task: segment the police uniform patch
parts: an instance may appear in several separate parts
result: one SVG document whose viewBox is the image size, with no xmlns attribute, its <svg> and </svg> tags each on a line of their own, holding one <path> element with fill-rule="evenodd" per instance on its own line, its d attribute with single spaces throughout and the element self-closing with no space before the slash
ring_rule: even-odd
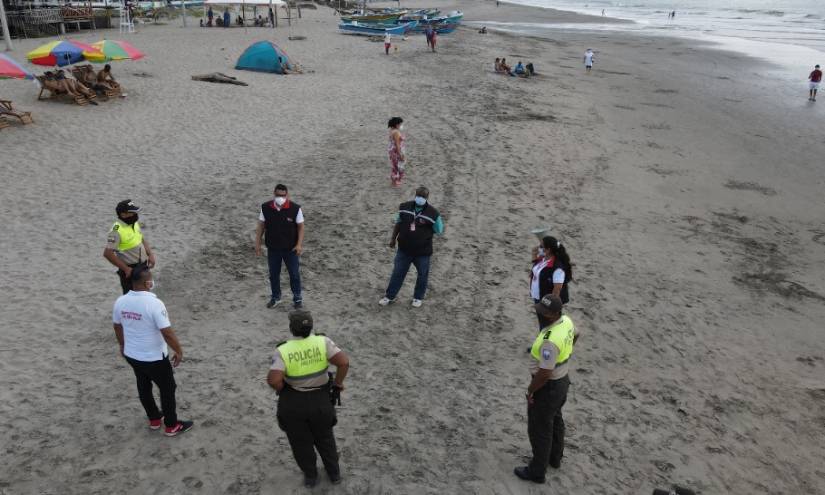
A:
<svg viewBox="0 0 825 495">
<path fill-rule="evenodd" d="M 117 231 L 118 229 L 119 231 L 119 225 L 117 224 L 115 224 L 112 229 L 113 230 Z"/>
<path fill-rule="evenodd" d="M 542 352 L 542 356 L 544 360 L 549 360 L 551 356 L 551 352 L 547 349 L 544 349 Z"/>
</svg>

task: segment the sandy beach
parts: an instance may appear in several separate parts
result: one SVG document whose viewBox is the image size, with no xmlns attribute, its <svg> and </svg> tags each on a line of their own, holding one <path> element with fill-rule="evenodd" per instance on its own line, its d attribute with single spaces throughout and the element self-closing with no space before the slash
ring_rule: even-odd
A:
<svg viewBox="0 0 825 495">
<path fill-rule="evenodd" d="M 0 294 L 0 494 L 279 494 L 308 492 L 275 417 L 276 395 L 264 381 L 275 344 L 289 335 L 285 307 L 269 309 L 266 259 L 254 256 L 253 235 L 259 207 L 282 181 L 307 215 L 302 266 L 305 302 L 317 326 L 350 354 L 351 368 L 336 429 L 344 482 L 335 488 L 325 481 L 313 493 L 368 494 L 644 494 L 675 483 L 705 494 L 825 494 L 825 343 L 825 276 L 822 109 L 806 101 L 806 88 L 788 86 L 765 75 L 774 68 L 760 61 L 685 40 L 559 29 L 552 39 L 478 32 L 474 22 L 577 22 L 582 16 L 485 1 L 415 0 L 404 5 L 463 10 L 468 25 L 440 38 L 438 53 L 429 53 L 423 35 L 397 41 L 398 50 L 385 57 L 382 44 L 338 33 L 332 9 L 306 10 L 294 27 L 229 29 L 147 25 L 125 38 L 148 56 L 112 66 L 129 97 L 86 107 L 36 99 L 39 89 L 30 82 L 2 81 L 0 95 L 34 114 L 35 124 L 0 130 Z M 114 270 L 101 256 L 117 202 L 129 197 L 142 206 L 141 223 L 158 256 L 156 281 L 187 355 L 176 373 L 179 416 L 196 421 L 196 429 L 177 439 L 148 430 L 129 366 L 119 355 L 111 324 L 111 307 L 120 291 Z M 547 485 L 529 485 L 511 474 L 529 456 L 524 391 L 529 381 L 527 348 L 536 331 L 528 287 L 531 228 L 549 225 L 576 263 L 568 314 L 584 332 L 573 359 L 566 418 L 567 444 L 562 470 L 549 470 Z M 448 230 L 436 243 L 428 294 L 422 309 L 411 309 L 412 279 L 408 277 L 397 305 L 378 307 L 392 268 L 393 251 L 387 248 L 394 210 L 424 183 Z M 307 73 L 284 76 L 233 70 L 235 62 L 249 43 L 274 39 Z M 404 117 L 410 161 L 406 184 L 390 188 L 385 124 L 392 115 Z M 493 59 L 533 61 L 540 76 L 525 80 L 494 74 Z M 246 87 L 191 81 L 191 75 L 220 71 L 249 83 Z M 597 51 L 596 69 L 586 76 L 580 59 L 587 46 Z M 16 40 L 15 59 L 49 39 Z M 120 37 L 116 31 L 80 32 L 79 41 Z"/>
</svg>

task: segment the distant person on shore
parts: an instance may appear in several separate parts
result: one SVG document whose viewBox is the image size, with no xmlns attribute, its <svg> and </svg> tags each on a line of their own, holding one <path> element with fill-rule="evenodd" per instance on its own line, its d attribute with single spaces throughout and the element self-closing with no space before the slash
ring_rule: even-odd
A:
<svg viewBox="0 0 825 495">
<path fill-rule="evenodd" d="M 176 414 L 175 382 L 173 369 L 181 363 L 183 356 L 182 348 L 170 322 L 165 305 L 153 292 L 155 284 L 149 267 L 143 266 L 131 272 L 131 290 L 118 298 L 113 307 L 113 327 L 119 347 L 120 354 L 132 368 L 136 379 L 139 398 L 147 416 L 150 430 L 158 430 L 164 423 L 166 436 L 176 436 L 187 431 L 193 427 L 193 421 L 179 420 Z M 158 408 L 153 395 L 153 383 L 158 386 L 162 408 Z M 168 347 L 172 348 L 174 354 L 170 364 Z"/>
<path fill-rule="evenodd" d="M 223 27 L 227 28 L 231 26 L 230 20 L 231 22 L 230 15 L 227 7 L 224 11 L 223 14 Z"/>
<path fill-rule="evenodd" d="M 484 26 L 479 30 L 479 34 L 487 34 L 487 30 L 486 26 Z"/>
<path fill-rule="evenodd" d="M 604 18 L 605 14 L 606 16 L 605 9 L 602 9 L 601 14 Z"/>
<path fill-rule="evenodd" d="M 529 76 L 529 75 L 522 62 L 523 61 L 518 61 L 516 66 L 515 67 L 513 72 L 518 76 L 524 78 L 530 77 Z"/>
<path fill-rule="evenodd" d="M 494 72 L 497 73 L 502 73 L 503 71 L 502 67 L 501 66 L 501 60 L 500 58 L 496 58 L 494 64 Z"/>
<path fill-rule="evenodd" d="M 432 241 L 434 234 L 442 234 L 444 230 L 444 225 L 439 212 L 428 202 L 429 190 L 423 186 L 416 188 L 414 200 L 400 204 L 389 244 L 390 248 L 395 248 L 397 243 L 398 247 L 394 261 L 393 271 L 384 297 L 379 301 L 379 305 L 384 306 L 388 305 L 395 301 L 411 265 L 416 266 L 417 274 L 412 303 L 412 307 L 417 308 L 421 307 L 427 289 L 430 261 L 433 251 L 433 245 Z"/>
<path fill-rule="evenodd" d="M 594 61 L 595 61 L 594 57 L 594 53 L 592 49 L 588 48 L 585 53 L 583 59 L 587 74 L 590 73 L 592 69 Z"/>
<path fill-rule="evenodd" d="M 275 15 L 273 10 L 270 6 L 269 11 L 269 13 L 268 14 L 271 27 L 275 28 Z"/>
<path fill-rule="evenodd" d="M 432 38 L 434 31 L 432 27 L 432 25 L 428 24 L 425 29 L 424 32 L 428 48 L 432 46 Z"/>
<path fill-rule="evenodd" d="M 208 27 L 212 27 L 213 25 L 214 13 L 212 7 L 210 6 L 208 10 L 207 15 L 208 20 L 207 25 Z"/>
<path fill-rule="evenodd" d="M 815 102 L 817 93 L 821 82 L 822 76 L 822 72 L 820 69 L 820 65 L 817 64 L 814 69 L 809 76 L 809 101 Z"/>
<path fill-rule="evenodd" d="M 384 41 L 385 55 L 388 55 L 392 44 L 392 36 L 390 32 L 386 32 L 384 37 Z"/>
<path fill-rule="evenodd" d="M 514 77 L 515 77 L 515 74 L 513 74 L 511 68 L 506 62 L 506 58 L 502 58 L 500 64 L 500 65 L 502 72 Z"/>
<path fill-rule="evenodd" d="M 431 28 L 431 31 L 430 42 L 429 42 L 432 52 L 436 52 L 437 35 L 437 31 L 436 30 Z"/>
<path fill-rule="evenodd" d="M 393 117 L 388 122 L 389 134 L 388 149 L 388 154 L 391 167 L 391 183 L 394 188 L 400 186 L 405 174 L 406 157 L 405 138 L 403 134 L 403 119 L 399 117 Z"/>
<path fill-rule="evenodd" d="M 535 74 L 534 66 L 532 62 L 531 62 L 526 65 L 526 70 L 529 76 L 534 76 Z"/>
</svg>

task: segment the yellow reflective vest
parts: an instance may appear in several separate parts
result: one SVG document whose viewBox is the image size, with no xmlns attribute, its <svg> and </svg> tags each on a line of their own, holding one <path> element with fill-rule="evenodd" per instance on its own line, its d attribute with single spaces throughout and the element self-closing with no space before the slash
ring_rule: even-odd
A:
<svg viewBox="0 0 825 495">
<path fill-rule="evenodd" d="M 556 323 L 540 331 L 531 348 L 531 354 L 536 360 L 541 361 L 541 348 L 545 340 L 549 340 L 560 350 L 555 364 L 557 366 L 561 365 L 568 361 L 573 351 L 573 344 L 575 333 L 573 322 L 565 314 Z"/>
<path fill-rule="evenodd" d="M 127 251 L 141 245 L 143 238 L 139 223 L 135 222 L 132 226 L 119 221 L 116 221 L 112 228 L 112 230 L 117 232 L 119 236 L 119 243 L 116 249 L 120 252 Z"/>
<path fill-rule="evenodd" d="M 324 336 L 315 335 L 311 335 L 302 339 L 288 341 L 278 346 L 279 351 L 285 364 L 285 374 L 287 378 L 294 379 L 310 378 L 322 375 L 326 373 L 328 368 L 328 362 L 326 354 L 326 340 Z"/>
</svg>

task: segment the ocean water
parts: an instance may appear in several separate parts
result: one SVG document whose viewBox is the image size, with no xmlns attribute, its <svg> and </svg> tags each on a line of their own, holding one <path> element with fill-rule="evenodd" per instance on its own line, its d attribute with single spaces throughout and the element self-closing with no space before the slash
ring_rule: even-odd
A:
<svg viewBox="0 0 825 495">
<path fill-rule="evenodd" d="M 635 21 L 631 24 L 603 24 L 597 23 L 544 25 L 500 26 L 506 30 L 569 29 L 634 31 L 643 34 L 688 37 L 712 42 L 721 48 L 734 50 L 771 61 L 787 69 L 797 70 L 819 63 L 825 66 L 825 0 L 632 0 L 626 1 L 604 0 L 506 0 L 513 3 L 571 11 L 601 17 L 603 8 L 606 16 Z M 672 21 L 667 15 L 673 10 L 677 13 Z"/>
</svg>

